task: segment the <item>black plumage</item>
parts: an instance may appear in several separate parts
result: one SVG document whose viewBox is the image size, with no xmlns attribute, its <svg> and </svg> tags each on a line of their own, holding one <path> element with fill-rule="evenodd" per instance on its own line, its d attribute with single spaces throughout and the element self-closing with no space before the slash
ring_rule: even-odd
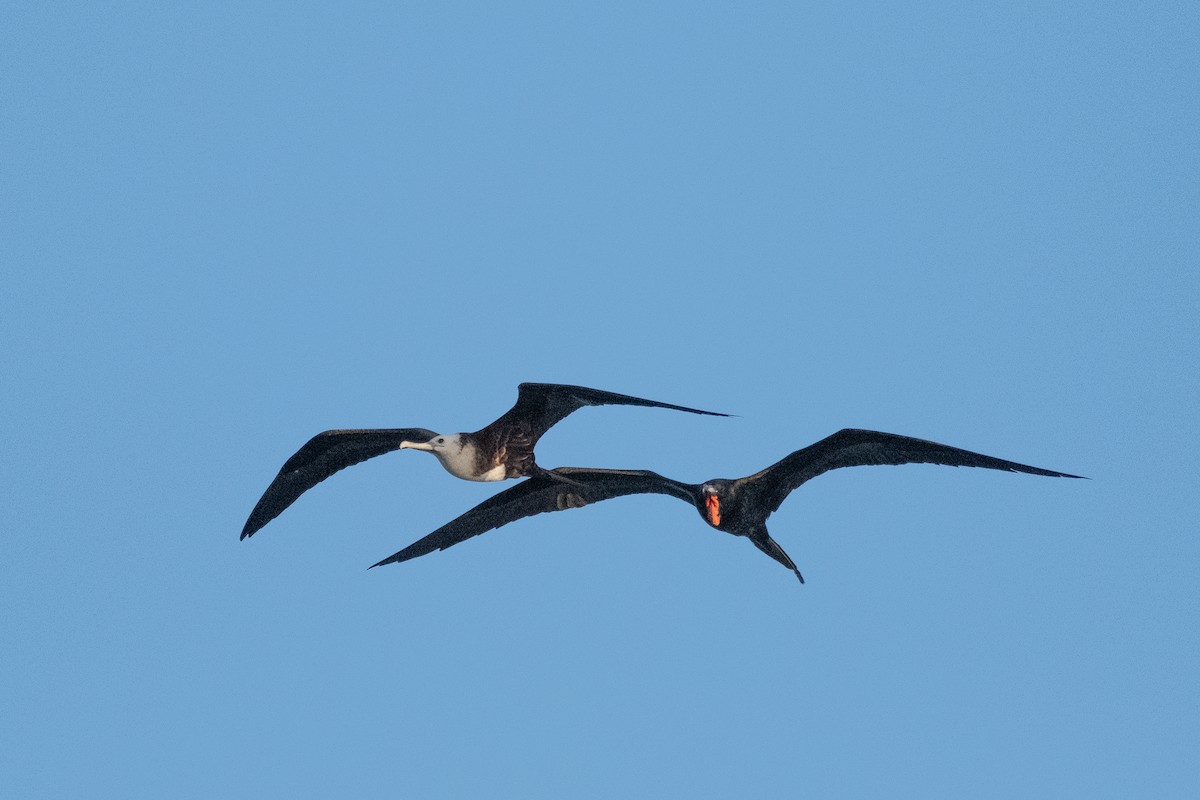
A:
<svg viewBox="0 0 1200 800">
<path fill-rule="evenodd" d="M 451 546 L 524 517 L 572 508 L 625 495 L 644 493 L 667 494 L 692 504 L 711 527 L 738 536 L 746 536 L 762 551 L 795 573 L 803 584 L 803 576 L 782 547 L 767 533 L 766 520 L 795 488 L 828 470 L 854 466 L 920 463 L 975 467 L 1053 477 L 1081 477 L 1013 462 L 922 439 L 867 430 L 845 429 L 794 453 L 758 473 L 738 479 L 714 479 L 699 485 L 679 482 L 650 471 L 594 469 L 563 467 L 552 471 L 570 480 L 566 482 L 544 475 L 536 476 L 496 495 L 404 549 L 372 566 L 406 561 Z"/>
</svg>

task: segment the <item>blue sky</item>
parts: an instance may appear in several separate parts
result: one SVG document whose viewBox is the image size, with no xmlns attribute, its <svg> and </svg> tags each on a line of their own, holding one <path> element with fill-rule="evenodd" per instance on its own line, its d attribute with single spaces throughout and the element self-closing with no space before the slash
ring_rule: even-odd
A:
<svg viewBox="0 0 1200 800">
<path fill-rule="evenodd" d="M 1197 436 L 1198 15 L 1193 4 L 670 4 L 11 4 L 0 13 L 0 337 L 6 431 L 0 569 L 0 795 L 15 797 L 289 797 L 1192 796 L 1200 790 L 1194 749 L 1200 739 Z M 247 543 L 237 539 L 248 512 L 284 460 L 315 432 L 340 426 L 475 430 L 507 410 L 522 380 L 575 383 L 737 414 L 726 420 L 635 408 L 584 409 L 539 444 L 541 464 L 646 468 L 686 481 L 746 475 L 844 426 L 911 434 L 1093 479 L 1085 482 L 926 466 L 838 470 L 801 487 L 770 521 L 808 585 L 669 497 L 633 497 L 529 520 L 403 565 L 365 569 L 502 488 L 454 480 L 422 453 L 391 454 L 330 478 Z"/>
</svg>

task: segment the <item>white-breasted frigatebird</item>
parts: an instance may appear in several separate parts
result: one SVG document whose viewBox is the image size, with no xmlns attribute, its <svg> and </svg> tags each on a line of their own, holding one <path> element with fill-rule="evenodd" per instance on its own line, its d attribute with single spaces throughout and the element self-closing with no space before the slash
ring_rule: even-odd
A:
<svg viewBox="0 0 1200 800">
<path fill-rule="evenodd" d="M 650 471 L 561 467 L 551 471 L 569 479 L 569 484 L 548 475 L 537 475 L 498 494 L 374 566 L 406 561 L 453 545 L 522 518 L 546 512 L 559 511 L 625 495 L 651 493 L 672 495 L 694 506 L 708 525 L 732 535 L 748 537 L 760 550 L 794 572 L 802 584 L 805 580 L 792 560 L 767 531 L 766 520 L 798 486 L 827 471 L 843 467 L 919 463 L 976 467 L 1046 476 L 1076 478 L 1082 477 L 1016 463 L 942 444 L 900 435 L 857 429 L 845 429 L 796 452 L 758 473 L 737 479 L 713 479 L 700 484 L 681 483 Z"/>
<path fill-rule="evenodd" d="M 579 386 L 537 383 L 520 383 L 516 405 L 491 424 L 473 433 L 440 434 L 422 428 L 331 430 L 316 435 L 287 460 L 252 511 L 241 533 L 242 539 L 252 535 L 290 506 L 301 494 L 341 469 L 395 450 L 408 449 L 431 452 L 451 475 L 471 481 L 495 481 L 521 477 L 550 475 L 550 480 L 569 480 L 564 476 L 555 477 L 535 463 L 534 445 L 552 426 L 583 406 L 622 405 L 665 408 L 697 414 L 719 416 L 727 415 Z"/>
</svg>

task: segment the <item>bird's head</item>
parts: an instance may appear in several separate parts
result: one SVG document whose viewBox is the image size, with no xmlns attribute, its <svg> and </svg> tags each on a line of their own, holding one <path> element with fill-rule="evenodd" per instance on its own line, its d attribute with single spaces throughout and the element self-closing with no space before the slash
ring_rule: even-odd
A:
<svg viewBox="0 0 1200 800">
<path fill-rule="evenodd" d="M 450 448 L 456 447 L 459 443 L 460 439 L 460 434 L 448 434 L 450 435 L 437 434 L 427 441 L 422 442 L 404 441 L 399 445 L 399 449 L 413 449 L 422 451 L 431 452 L 438 455 Z"/>
</svg>

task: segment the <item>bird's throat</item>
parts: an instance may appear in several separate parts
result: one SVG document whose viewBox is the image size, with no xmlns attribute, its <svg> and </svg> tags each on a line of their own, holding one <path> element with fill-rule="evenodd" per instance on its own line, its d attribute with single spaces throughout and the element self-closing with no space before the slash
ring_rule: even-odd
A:
<svg viewBox="0 0 1200 800">
<path fill-rule="evenodd" d="M 705 517 L 709 524 L 715 527 L 720 525 L 721 519 L 720 498 L 716 495 L 707 495 L 705 499 Z"/>
</svg>

